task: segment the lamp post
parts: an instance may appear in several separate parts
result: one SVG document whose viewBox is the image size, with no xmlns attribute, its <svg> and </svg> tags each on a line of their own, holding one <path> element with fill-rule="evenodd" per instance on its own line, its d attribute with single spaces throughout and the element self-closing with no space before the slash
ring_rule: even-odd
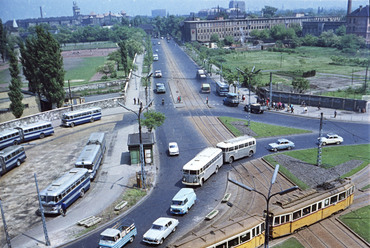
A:
<svg viewBox="0 0 370 248">
<path fill-rule="evenodd" d="M 149 101 L 150 99 L 150 87 L 149 80 L 153 73 L 148 74 L 145 78 L 146 82 L 145 92 L 146 94 L 146 103 L 148 106 L 148 83 L 149 85 Z"/>
<path fill-rule="evenodd" d="M 133 113 L 137 116 L 138 120 L 139 128 L 139 137 L 140 147 L 139 154 L 140 152 L 141 171 L 141 180 L 143 184 L 143 189 L 147 188 L 146 187 L 146 182 L 145 184 L 146 179 L 144 167 L 145 167 L 144 151 L 143 146 L 142 139 L 141 120 L 140 122 L 141 114 L 145 109 L 148 109 L 151 104 L 153 100 L 151 100 L 144 108 L 142 105 L 142 103 L 140 103 L 139 111 L 137 112 L 127 107 L 119 102 L 117 102 L 120 106 Z"/>
<path fill-rule="evenodd" d="M 228 178 L 228 181 L 232 182 L 238 186 L 243 188 L 249 191 L 255 192 L 261 195 L 265 198 L 266 202 L 266 209 L 265 226 L 266 228 L 265 233 L 265 237 L 264 248 L 268 248 L 269 238 L 269 202 L 272 197 L 279 194 L 279 195 L 283 195 L 289 193 L 298 189 L 299 188 L 298 186 L 294 186 L 288 189 L 275 193 L 271 195 L 271 189 L 273 184 L 275 183 L 279 168 L 279 164 L 277 164 L 275 168 L 274 174 L 273 174 L 269 188 L 268 194 L 267 196 L 253 188 L 238 182 L 232 179 Z"/>
</svg>

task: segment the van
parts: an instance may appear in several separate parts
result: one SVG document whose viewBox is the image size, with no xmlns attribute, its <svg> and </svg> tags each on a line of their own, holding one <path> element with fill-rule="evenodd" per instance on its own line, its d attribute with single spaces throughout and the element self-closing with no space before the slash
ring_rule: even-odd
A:
<svg viewBox="0 0 370 248">
<path fill-rule="evenodd" d="M 196 195 L 193 189 L 191 188 L 182 188 L 173 198 L 171 203 L 170 212 L 173 214 L 186 214 L 189 210 L 194 204 L 196 200 Z"/>
<path fill-rule="evenodd" d="M 206 83 L 202 83 L 201 88 L 201 92 L 204 93 L 210 93 L 211 92 L 211 88 L 210 84 Z"/>
</svg>

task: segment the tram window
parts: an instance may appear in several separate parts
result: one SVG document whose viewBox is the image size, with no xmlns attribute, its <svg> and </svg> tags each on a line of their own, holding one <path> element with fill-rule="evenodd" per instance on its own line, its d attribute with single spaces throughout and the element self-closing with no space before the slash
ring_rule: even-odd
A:
<svg viewBox="0 0 370 248">
<path fill-rule="evenodd" d="M 304 216 L 310 213 L 310 207 L 307 207 L 303 209 L 303 216 Z"/>
<path fill-rule="evenodd" d="M 286 218 L 286 222 L 289 222 L 290 220 L 290 215 L 286 215 L 285 218 Z"/>
<path fill-rule="evenodd" d="M 318 205 L 314 204 L 312 206 L 312 212 L 315 212 L 317 210 L 317 206 Z"/>
<path fill-rule="evenodd" d="M 261 232 L 265 231 L 265 223 L 262 223 L 261 226 Z"/>
<path fill-rule="evenodd" d="M 331 204 L 333 204 L 337 202 L 338 200 L 338 196 L 337 195 L 332 197 L 331 196 L 330 203 Z"/>
<path fill-rule="evenodd" d="M 255 237 L 255 228 L 253 228 L 252 231 L 252 238 Z"/>
<path fill-rule="evenodd" d="M 239 240 L 237 236 L 236 238 L 233 239 L 228 241 L 228 247 L 232 247 L 238 245 L 239 244 Z"/>
<path fill-rule="evenodd" d="M 322 202 L 319 202 L 318 205 L 318 209 L 321 209 L 322 207 Z"/>
<path fill-rule="evenodd" d="M 345 199 L 345 192 L 341 192 L 343 193 L 339 194 L 339 200 L 341 200 Z"/>
<path fill-rule="evenodd" d="M 256 234 L 259 235 L 260 234 L 259 227 L 258 225 L 256 228 Z"/>
<path fill-rule="evenodd" d="M 273 224 L 277 225 L 280 224 L 280 217 L 275 217 L 275 223 Z"/>
<path fill-rule="evenodd" d="M 285 223 L 285 216 L 281 216 L 281 224 Z"/>
<path fill-rule="evenodd" d="M 245 242 L 250 240 L 250 232 L 247 232 L 247 233 L 240 236 L 240 239 L 241 243 Z"/>
<path fill-rule="evenodd" d="M 293 220 L 297 219 L 301 217 L 301 210 L 294 212 L 293 215 Z"/>
<path fill-rule="evenodd" d="M 224 244 L 217 245 L 215 248 L 226 248 L 226 243 L 222 243 Z"/>
<path fill-rule="evenodd" d="M 325 205 L 325 207 L 329 205 L 329 199 L 325 199 L 324 207 Z"/>
</svg>

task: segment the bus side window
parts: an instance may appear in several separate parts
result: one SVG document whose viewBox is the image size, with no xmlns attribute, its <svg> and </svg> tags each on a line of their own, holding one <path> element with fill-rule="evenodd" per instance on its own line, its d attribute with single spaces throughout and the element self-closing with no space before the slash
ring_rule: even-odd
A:
<svg viewBox="0 0 370 248">
<path fill-rule="evenodd" d="M 244 148 L 244 144 L 240 144 L 239 147 L 239 149 Z"/>
</svg>

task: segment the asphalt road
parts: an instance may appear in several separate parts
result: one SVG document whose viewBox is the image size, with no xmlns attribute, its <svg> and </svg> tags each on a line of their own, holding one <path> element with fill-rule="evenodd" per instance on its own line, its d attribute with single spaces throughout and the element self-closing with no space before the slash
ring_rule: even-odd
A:
<svg viewBox="0 0 370 248">
<path fill-rule="evenodd" d="M 182 186 L 181 181 L 181 167 L 207 145 L 205 141 L 188 120 L 187 116 L 194 115 L 210 114 L 216 116 L 228 116 L 246 119 L 247 113 L 243 111 L 243 105 L 236 108 L 222 106 L 222 97 L 216 96 L 214 82 L 211 82 L 212 92 L 208 95 L 210 103 L 221 103 L 213 106 L 208 112 L 193 110 L 176 109 L 171 104 L 171 99 L 168 91 L 164 94 L 155 94 L 152 90 L 156 110 L 162 112 L 167 116 L 164 125 L 156 130 L 157 145 L 160 166 L 157 172 L 157 181 L 152 193 L 147 199 L 125 216 L 135 220 L 138 232 L 137 238 L 132 244 L 128 244 L 124 247 L 148 247 L 141 241 L 143 235 L 149 228 L 154 220 L 162 216 L 174 217 L 168 212 L 171 199 Z M 226 183 L 226 174 L 232 167 L 226 164 L 222 166 L 218 174 L 214 175 L 206 182 L 204 186 L 195 188 L 198 200 L 188 214 L 184 216 L 176 216 L 180 223 L 176 232 L 169 237 L 161 247 L 165 247 L 169 243 L 189 230 L 217 205 L 223 196 Z M 305 149 L 315 147 L 319 129 L 319 120 L 295 116 L 291 116 L 270 112 L 266 112 L 261 115 L 251 114 L 251 120 L 266 123 L 310 130 L 313 133 L 298 135 L 288 136 L 296 145 L 296 149 Z M 323 132 L 334 132 L 340 134 L 344 139 L 343 145 L 361 144 L 369 143 L 369 128 L 367 124 L 350 123 L 329 121 L 324 121 Z M 179 47 L 171 41 L 169 45 L 185 75 L 194 87 L 200 87 L 200 82 L 195 78 L 196 66 Z M 154 83 L 159 82 L 164 82 L 168 90 L 168 81 L 177 79 L 171 78 L 164 59 L 164 55 L 160 46 L 154 44 L 153 49 L 158 49 L 159 60 L 153 64 L 154 70 L 162 69 L 163 78 L 153 79 Z M 100 232 L 102 232 L 102 227 L 78 241 L 65 247 L 97 247 Z M 261 157 L 270 153 L 264 148 L 277 138 L 264 138 L 257 140 L 257 152 L 253 158 Z M 168 157 L 167 152 L 167 144 L 172 141 L 178 142 L 180 150 L 180 155 L 176 157 Z M 165 101 L 165 106 L 160 105 L 163 97 Z M 237 162 L 245 162 L 248 158 Z"/>
</svg>

